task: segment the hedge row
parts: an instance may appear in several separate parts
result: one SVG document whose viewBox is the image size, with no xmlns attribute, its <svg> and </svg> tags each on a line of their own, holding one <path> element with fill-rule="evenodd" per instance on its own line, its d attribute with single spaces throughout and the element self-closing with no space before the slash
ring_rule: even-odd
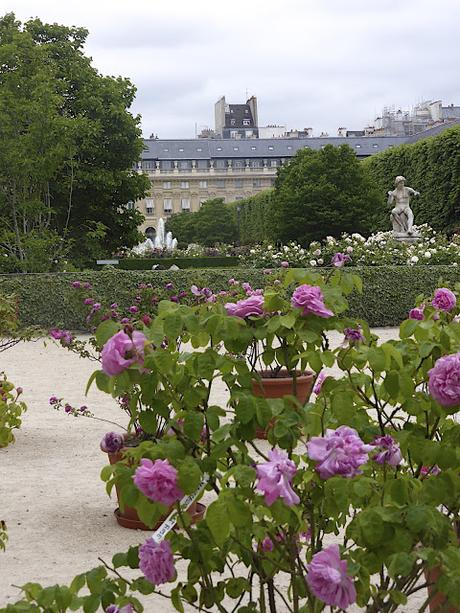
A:
<svg viewBox="0 0 460 613">
<path fill-rule="evenodd" d="M 240 244 L 245 245 L 254 244 L 273 240 L 273 236 L 276 236 L 276 230 L 274 226 L 272 210 L 274 194 L 274 189 L 268 189 L 257 194 L 230 204 L 234 209 L 236 217 Z"/>
<path fill-rule="evenodd" d="M 397 175 L 404 175 L 408 185 L 420 192 L 420 197 L 412 199 L 411 204 L 417 224 L 426 223 L 439 230 L 450 231 L 457 229 L 460 224 L 460 126 L 443 131 L 437 136 L 423 139 L 413 144 L 406 144 L 369 157 L 362 162 L 368 170 L 382 195 L 382 208 L 385 204 L 387 191 L 394 188 L 394 180 Z M 384 217 L 387 225 L 388 215 Z"/>
<path fill-rule="evenodd" d="M 152 283 L 154 287 L 163 288 L 166 282 L 172 281 L 178 290 L 189 289 L 192 284 L 210 287 L 217 291 L 228 288 L 228 279 L 232 277 L 241 281 L 248 281 L 255 287 L 263 287 L 267 280 L 262 270 L 239 269 L 211 269 L 179 271 L 131 271 L 109 270 L 79 274 L 71 273 L 8 275 L 0 275 L 0 293 L 7 294 L 13 293 L 17 296 L 21 320 L 25 324 L 37 325 L 47 328 L 58 326 L 73 329 L 85 329 L 83 316 L 75 310 L 75 290 L 70 287 L 71 281 L 78 279 L 91 282 L 98 297 L 105 303 L 117 302 L 125 308 L 131 305 L 139 283 Z M 354 294 L 350 300 L 350 316 L 367 320 L 372 327 L 397 325 L 405 318 L 417 295 L 430 293 L 442 282 L 452 284 L 460 281 L 460 272 L 453 266 L 412 267 L 368 267 L 349 269 L 363 277 L 363 295 Z"/>
<path fill-rule="evenodd" d="M 239 258 L 235 256 L 212 257 L 205 256 L 201 257 L 182 257 L 160 258 L 131 258 L 119 260 L 118 268 L 125 270 L 152 270 L 153 265 L 158 265 L 163 268 L 168 268 L 173 265 L 177 265 L 180 269 L 199 268 L 211 268 L 234 267 L 239 265 Z"/>
</svg>

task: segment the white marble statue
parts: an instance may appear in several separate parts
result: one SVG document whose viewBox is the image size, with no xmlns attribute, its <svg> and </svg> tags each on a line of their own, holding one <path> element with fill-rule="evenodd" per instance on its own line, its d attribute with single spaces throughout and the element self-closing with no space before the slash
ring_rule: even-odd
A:
<svg viewBox="0 0 460 613">
<path fill-rule="evenodd" d="M 414 221 L 413 213 L 410 207 L 410 198 L 413 196 L 420 196 L 419 192 L 409 187 L 404 186 L 406 179 L 402 176 L 397 176 L 395 180 L 395 189 L 388 192 L 388 205 L 393 206 L 390 217 L 393 227 L 393 234 L 396 239 L 414 239 L 418 236 L 413 229 Z"/>
</svg>

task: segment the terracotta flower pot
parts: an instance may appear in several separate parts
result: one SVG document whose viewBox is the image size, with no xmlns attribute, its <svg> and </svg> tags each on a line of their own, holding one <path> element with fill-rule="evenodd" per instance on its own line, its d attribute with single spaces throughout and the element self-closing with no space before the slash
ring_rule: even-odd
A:
<svg viewBox="0 0 460 613">
<path fill-rule="evenodd" d="M 119 525 L 126 528 L 141 530 L 156 530 L 163 522 L 173 507 L 171 507 L 167 515 L 159 519 L 157 523 L 151 528 L 144 524 L 139 518 L 136 509 L 128 506 L 126 506 L 122 512 L 119 506 L 114 512 L 115 517 Z M 192 523 L 196 523 L 202 519 L 206 509 L 205 505 L 195 501 L 187 510 L 187 512 L 191 517 Z M 123 454 L 124 448 L 119 451 L 114 453 L 107 453 L 111 465 L 115 464 L 123 459 L 124 453 Z M 117 498 L 119 503 L 120 499 L 119 488 L 116 485 Z"/>
<path fill-rule="evenodd" d="M 294 378 L 288 375 L 287 370 L 283 369 L 278 372 L 276 377 L 268 376 L 272 371 L 258 371 L 260 379 L 252 381 L 252 391 L 255 396 L 267 398 L 281 398 L 287 395 L 294 395 L 300 403 L 305 404 L 309 398 L 312 391 L 315 378 L 314 374 L 310 372 L 306 372 L 302 375 L 298 374 L 296 378 L 296 388 L 294 393 Z M 256 428 L 256 437 L 263 439 L 267 438 L 266 431 L 261 428 Z"/>
<path fill-rule="evenodd" d="M 459 613 L 460 609 L 454 606 L 450 606 L 445 595 L 441 593 L 436 593 L 436 594 L 429 604 L 430 613 Z M 442 572 L 440 567 L 435 567 L 425 571 L 425 578 L 428 583 L 436 583 L 440 577 Z M 435 591 L 433 587 L 428 587 L 428 592 L 430 596 Z"/>
</svg>

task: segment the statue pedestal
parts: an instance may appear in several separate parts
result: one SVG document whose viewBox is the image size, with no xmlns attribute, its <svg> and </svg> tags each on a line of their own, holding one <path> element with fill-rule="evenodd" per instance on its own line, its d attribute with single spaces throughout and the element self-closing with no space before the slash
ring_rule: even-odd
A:
<svg viewBox="0 0 460 613">
<path fill-rule="evenodd" d="M 410 243 L 414 243 L 421 239 L 420 235 L 413 233 L 407 233 L 393 232 L 393 239 L 399 242 Z"/>
</svg>

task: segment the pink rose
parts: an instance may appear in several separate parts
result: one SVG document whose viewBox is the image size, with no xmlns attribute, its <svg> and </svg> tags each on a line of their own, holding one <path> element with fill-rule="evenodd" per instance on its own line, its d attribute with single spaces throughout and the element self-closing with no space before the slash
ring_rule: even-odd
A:
<svg viewBox="0 0 460 613">
<path fill-rule="evenodd" d="M 252 315 L 257 317 L 264 314 L 263 308 L 264 298 L 260 295 L 254 295 L 234 303 L 226 303 L 225 308 L 228 314 L 237 317 L 244 318 Z"/>
<path fill-rule="evenodd" d="M 142 364 L 144 357 L 144 345 L 147 340 L 144 334 L 138 331 L 133 331 L 130 337 L 124 330 L 117 333 L 106 342 L 101 353 L 103 371 L 110 376 L 118 375 L 131 365 L 137 363 Z"/>
<path fill-rule="evenodd" d="M 156 502 L 169 506 L 177 502 L 183 497 L 183 493 L 177 485 L 177 470 L 166 460 L 157 460 L 153 462 L 149 459 L 141 459 L 140 465 L 136 470 L 133 478 L 136 486 L 147 497 Z"/>
<path fill-rule="evenodd" d="M 356 601 L 356 590 L 352 579 L 347 573 L 347 562 L 340 559 L 340 551 L 338 545 L 334 544 L 319 552 L 314 555 L 308 567 L 308 571 L 306 579 L 311 591 L 319 600 L 332 607 L 338 607 L 342 610 L 345 610 Z"/>
<path fill-rule="evenodd" d="M 286 452 L 275 449 L 268 452 L 269 461 L 258 465 L 256 468 L 258 482 L 257 486 L 257 490 L 264 494 L 266 505 L 271 506 L 278 498 L 282 498 L 289 507 L 299 503 L 300 499 L 291 486 L 292 479 L 296 473 L 296 466 L 294 462 L 289 459 Z"/>
<path fill-rule="evenodd" d="M 429 372 L 429 391 L 431 395 L 441 406 L 448 407 L 452 407 L 460 405 L 460 353 L 456 353 L 439 358 L 436 362 L 434 366 Z"/>
<path fill-rule="evenodd" d="M 144 575 L 146 579 L 156 586 L 158 586 L 173 580 L 176 576 L 176 572 L 174 566 L 174 560 L 171 547 L 169 541 L 164 540 L 158 544 L 150 538 L 143 544 L 139 548 L 139 568 Z"/>
<path fill-rule="evenodd" d="M 325 318 L 334 316 L 334 313 L 325 306 L 322 292 L 320 287 L 305 284 L 296 288 L 291 299 L 291 303 L 294 308 L 299 308 L 303 309 L 303 315 L 306 316 L 312 314 Z"/>
<path fill-rule="evenodd" d="M 447 288 L 437 288 L 434 294 L 434 298 L 432 304 L 436 309 L 448 312 L 455 308 L 456 304 L 456 296 L 452 291 Z"/>
</svg>

